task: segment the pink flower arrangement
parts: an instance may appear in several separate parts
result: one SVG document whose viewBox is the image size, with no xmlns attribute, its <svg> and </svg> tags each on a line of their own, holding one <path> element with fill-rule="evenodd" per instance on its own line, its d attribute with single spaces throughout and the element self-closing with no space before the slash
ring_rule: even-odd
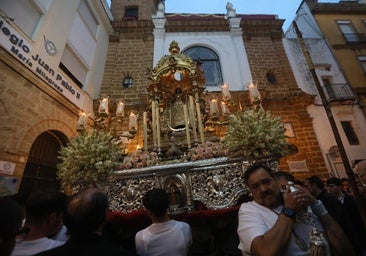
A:
<svg viewBox="0 0 366 256">
<path fill-rule="evenodd" d="M 141 168 L 153 165 L 157 162 L 157 153 L 155 152 L 143 152 L 140 150 L 137 151 L 129 154 L 125 157 L 124 158 L 122 164 L 119 168 L 120 169 Z"/>
<path fill-rule="evenodd" d="M 191 161 L 201 160 L 206 159 L 227 156 L 228 154 L 227 150 L 224 148 L 223 144 L 219 142 L 215 142 L 207 141 L 206 143 L 200 144 L 195 148 L 193 148 L 189 151 L 188 156 L 189 157 Z"/>
</svg>

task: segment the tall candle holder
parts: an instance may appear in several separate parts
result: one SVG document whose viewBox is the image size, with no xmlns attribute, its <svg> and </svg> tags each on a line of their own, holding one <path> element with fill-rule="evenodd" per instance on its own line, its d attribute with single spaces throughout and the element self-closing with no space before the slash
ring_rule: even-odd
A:
<svg viewBox="0 0 366 256">
<path fill-rule="evenodd" d="M 233 98 L 229 89 L 229 85 L 226 83 L 220 86 L 221 90 L 221 93 L 211 92 L 206 98 L 206 105 L 209 107 L 207 111 L 208 112 L 208 116 L 205 122 L 205 130 L 211 132 L 215 132 L 217 137 L 221 137 L 225 135 L 226 127 L 229 123 L 230 119 L 230 115 L 234 113 L 243 111 L 242 103 L 240 101 L 240 97 Z M 251 81 L 243 87 L 248 89 L 250 103 L 255 109 L 262 108 L 262 97 L 257 87 L 257 82 Z"/>
<path fill-rule="evenodd" d="M 123 125 L 126 118 L 125 115 L 125 109 L 126 105 L 123 100 L 113 101 L 111 100 L 111 96 L 102 94 L 98 100 L 99 102 L 95 116 L 94 123 L 94 128 L 97 130 L 102 130 L 111 132 L 114 137 L 119 141 L 124 141 L 129 140 L 134 137 L 137 131 L 137 122 L 138 114 L 134 114 L 132 110 L 130 113 L 133 113 L 134 117 L 128 116 L 127 120 L 129 124 L 128 126 L 128 131 L 123 131 Z M 84 119 L 80 115 L 78 123 L 82 124 Z M 132 121 L 134 125 L 129 125 Z M 110 107 L 113 110 L 110 112 Z M 112 107 L 109 106 L 111 103 Z"/>
</svg>

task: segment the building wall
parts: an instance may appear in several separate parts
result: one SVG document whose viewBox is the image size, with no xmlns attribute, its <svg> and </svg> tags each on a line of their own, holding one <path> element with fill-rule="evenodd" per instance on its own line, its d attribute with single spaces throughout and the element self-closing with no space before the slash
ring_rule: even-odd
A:
<svg viewBox="0 0 366 256">
<path fill-rule="evenodd" d="M 319 27 L 332 48 L 335 54 L 339 64 L 342 68 L 347 79 L 351 86 L 356 89 L 362 88 L 366 88 L 366 81 L 365 72 L 359 62 L 357 56 L 366 56 L 366 47 L 358 47 L 346 46 L 347 44 L 343 37 L 341 32 L 337 25 L 336 20 L 350 20 L 358 33 L 366 35 L 366 27 L 363 21 L 366 20 L 366 6 L 364 7 L 365 12 L 361 15 L 357 14 L 336 14 L 332 15 L 318 14 L 314 15 Z"/>
<path fill-rule="evenodd" d="M 287 161 L 301 161 L 306 160 L 309 172 L 298 173 L 297 176 L 301 178 L 315 174 L 325 177 L 329 175 L 313 128 L 312 119 L 307 110 L 307 106 L 313 101 L 314 97 L 299 90 L 289 62 L 282 43 L 283 34 L 282 27 L 283 21 L 270 16 L 254 16 L 238 15 L 239 19 L 238 27 L 234 34 L 239 37 L 240 43 L 232 41 L 229 21 L 224 19 L 218 20 L 202 20 L 173 18 L 173 13 L 156 20 L 155 10 L 151 14 L 154 24 L 149 21 L 117 21 L 113 23 L 115 33 L 111 38 L 102 89 L 102 93 L 110 94 L 116 101 L 122 97 L 130 105 L 130 109 L 142 109 L 137 105 L 144 106 L 138 94 L 144 91 L 148 82 L 145 73 L 146 68 L 152 69 L 159 59 L 168 53 L 169 44 L 173 40 L 177 40 L 182 51 L 191 46 L 201 45 L 212 48 L 219 54 L 223 67 L 224 79 L 229 78 L 233 84 L 229 83 L 230 89 L 235 97 L 240 99 L 246 107 L 250 107 L 247 91 L 243 83 L 252 79 L 258 81 L 258 87 L 263 97 L 263 107 L 276 115 L 280 115 L 284 122 L 291 122 L 296 136 L 288 140 L 298 148 L 299 152 L 281 161 L 281 169 L 290 170 Z M 134 80 L 134 86 L 128 89 L 121 89 L 121 83 L 124 73 L 131 73 Z M 142 135 L 132 140 L 128 147 L 135 150 L 136 145 L 142 145 Z M 277 80 L 275 84 L 270 84 L 266 77 L 268 72 L 274 74 Z M 213 90 L 219 92 L 219 87 Z"/>
<path fill-rule="evenodd" d="M 220 59 L 223 77 L 223 81 L 229 85 L 230 90 L 235 91 L 243 90 L 245 85 L 250 82 L 252 78 L 248 62 L 247 61 L 245 49 L 242 40 L 240 40 L 240 49 L 242 49 L 242 54 L 237 54 L 236 47 L 237 46 L 230 32 L 208 32 L 194 33 L 177 32 L 173 33 L 166 33 L 163 43 L 164 52 L 154 52 L 155 65 L 159 59 L 166 54 L 168 54 L 169 44 L 174 40 L 178 42 L 182 52 L 183 51 L 192 46 L 204 46 L 208 47 L 216 53 L 217 53 Z M 221 84 L 220 85 L 207 87 L 207 91 L 219 91 Z"/>
<path fill-rule="evenodd" d="M 128 116 L 131 110 L 136 114 L 140 113 L 138 134 L 136 134 L 135 138 L 127 147 L 127 152 L 131 152 L 136 150 L 138 146 L 142 147 L 143 143 L 142 119 L 142 113 L 146 107 L 144 104 L 150 105 L 145 101 L 147 92 L 146 88 L 149 82 L 146 75 L 147 69 L 152 69 L 153 57 L 153 49 L 154 43 L 152 31 L 152 21 L 146 21 L 126 22 L 114 21 L 114 26 L 115 32 L 111 39 L 109 44 L 107 58 L 105 66 L 104 75 L 101 91 L 101 94 L 105 94 L 110 95 L 111 103 L 110 102 L 111 112 L 115 112 L 116 108 L 116 103 L 120 100 L 125 101 L 125 116 L 122 123 L 122 127 L 123 131 L 128 131 Z M 129 88 L 123 88 L 123 79 L 130 76 L 133 80 L 133 85 Z M 93 107 L 96 112 L 98 106 L 98 101 Z"/>
<path fill-rule="evenodd" d="M 288 122 L 292 124 L 295 134 L 295 138 L 289 138 L 289 142 L 295 145 L 298 149 L 298 153 L 282 160 L 281 165 L 281 170 L 289 170 L 288 161 L 306 161 L 309 172 L 296 173 L 296 176 L 301 179 L 314 174 L 326 177 L 328 174 L 325 164 L 313 126 L 313 121 L 306 108 L 313 101 L 314 97 L 299 90 L 288 59 L 283 46 L 281 33 L 276 35 L 270 33 L 274 30 L 269 30 L 263 26 L 251 32 L 244 33 L 244 41 L 247 50 L 249 63 L 251 68 L 253 79 L 258 81 L 259 88 L 264 90 L 263 97 L 263 107 L 272 113 L 280 116 L 284 122 Z M 266 75 L 269 70 L 277 77 L 277 84 L 271 84 L 267 81 Z M 250 31 L 248 28 L 243 31 Z M 245 25 L 250 27 L 250 23 Z"/>
<path fill-rule="evenodd" d="M 5 52 L 1 50 L 0 68 L 1 72 L 0 87 L 0 99 L 2 112 L 0 126 L 0 160 L 17 164 L 13 175 L 21 180 L 30 149 L 37 136 L 48 130 L 57 130 L 61 132 L 69 138 L 76 135 L 76 124 L 78 109 L 72 104 L 52 91 L 46 83 L 31 73 Z"/>
<path fill-rule="evenodd" d="M 315 70 L 319 83 L 324 87 L 322 77 L 328 78 L 332 84 L 346 86 L 352 85 L 346 77 L 346 70 L 342 68 L 346 60 L 354 61 L 355 57 L 354 52 L 350 49 L 344 51 L 351 51 L 340 61 L 338 54 L 340 50 L 332 46 L 344 44 L 343 38 L 335 22 L 336 19 L 346 19 L 338 15 L 330 15 L 331 11 L 328 11 L 326 15 L 319 16 L 320 14 L 313 16 L 309 7 L 304 1 L 298 9 L 295 20 L 304 40 L 306 48 L 309 52 L 312 61 L 315 65 Z M 326 164 L 329 171 L 332 175 L 338 176 L 335 166 L 333 166 L 333 162 L 341 162 L 340 158 L 334 159 L 329 159 L 329 153 L 336 143 L 331 126 L 308 66 L 293 28 L 286 31 L 286 38 L 283 42 L 294 73 L 297 83 L 302 90 L 311 94 L 316 95 L 315 100 L 307 108 L 310 115 L 313 120 L 312 123 Z M 356 160 L 362 159 L 366 158 L 365 130 L 366 126 L 366 121 L 361 107 L 356 100 L 343 102 L 339 100 L 336 104 L 330 103 L 329 105 L 340 136 L 348 158 L 351 164 Z M 340 121 L 351 121 L 354 130 L 360 142 L 360 145 L 350 145 Z M 356 67 L 353 67 L 354 71 L 351 76 L 357 77 Z M 317 68 L 318 64 L 327 66 L 328 68 Z M 339 176 L 345 176 L 345 172 L 340 172 Z"/>
<path fill-rule="evenodd" d="M 72 28 L 72 22 L 75 16 L 79 1 L 64 2 L 60 1 L 53 1 L 44 9 L 33 33 L 28 36 L 16 23 L 21 22 L 22 17 L 18 15 L 13 22 L 6 17 L 12 17 L 11 9 L 6 11 L 2 7 L 5 2 L 0 3 L 0 11 L 2 15 L 0 21 L 1 26 L 0 37 L 0 107 L 2 111 L 0 126 L 0 161 L 7 162 L 15 164 L 15 170 L 11 175 L 21 180 L 32 144 L 41 133 L 50 130 L 55 130 L 69 138 L 76 135 L 77 120 L 81 109 L 89 112 L 93 111 L 93 99 L 99 96 L 109 38 L 112 29 L 109 18 L 111 14 L 103 8 L 107 5 L 105 1 L 87 0 L 88 5 L 99 24 L 95 38 L 96 44 L 94 52 L 88 53 L 93 56 L 90 62 L 89 71 L 82 89 L 77 86 L 68 75 L 58 68 Z M 56 53 L 52 55 L 47 53 L 46 44 L 49 40 L 56 48 Z M 86 38 L 71 38 L 83 42 Z M 93 120 L 89 119 L 90 126 Z"/>
<path fill-rule="evenodd" d="M 148 83 L 146 72 L 147 68 L 152 68 L 153 45 L 152 22 L 143 21 L 139 22 L 130 22 L 124 23 L 115 21 L 116 31 L 109 44 L 107 59 L 105 67 L 101 93 L 106 93 L 112 97 L 112 100 L 116 100 L 123 99 L 127 104 L 133 104 L 140 103 L 139 94 L 146 93 L 146 87 Z M 122 83 L 124 78 L 129 75 L 133 78 L 133 86 L 130 88 L 123 88 Z M 136 23 L 138 26 L 134 27 Z"/>
<path fill-rule="evenodd" d="M 336 23 L 336 20 L 351 20 L 356 33 L 362 38 L 365 34 L 366 30 L 364 23 L 366 16 L 366 8 L 365 1 L 352 2 L 326 3 L 320 3 L 308 1 L 304 1 L 303 5 L 307 4 L 310 7 L 312 14 L 316 20 L 319 27 L 330 46 L 349 84 L 353 89 L 357 96 L 359 105 L 366 117 L 365 101 L 366 97 L 366 83 L 365 73 L 361 66 L 361 65 L 357 58 L 359 56 L 366 56 L 364 39 L 358 42 L 348 43 L 344 39 L 342 34 Z"/>
<path fill-rule="evenodd" d="M 137 0 L 133 1 L 127 0 L 112 0 L 111 3 L 111 10 L 115 21 L 119 21 L 122 20 L 125 14 L 125 8 L 134 7 L 138 6 L 138 20 L 151 20 L 151 15 L 156 12 L 159 0 L 153 0 L 149 1 L 143 0 Z"/>
</svg>

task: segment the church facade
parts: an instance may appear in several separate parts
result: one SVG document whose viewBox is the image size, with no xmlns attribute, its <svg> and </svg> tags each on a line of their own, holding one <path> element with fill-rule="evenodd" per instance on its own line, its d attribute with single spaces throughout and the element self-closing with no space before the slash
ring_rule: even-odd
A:
<svg viewBox="0 0 366 256">
<path fill-rule="evenodd" d="M 58 150 L 77 134 L 78 121 L 81 110 L 91 114 L 86 121 L 88 127 L 93 126 L 98 119 L 98 108 L 103 95 L 107 95 L 110 105 L 110 112 L 117 112 L 120 100 L 124 102 L 124 112 L 132 115 L 132 119 L 125 114 L 116 125 L 120 132 L 127 134 L 124 141 L 127 152 L 133 152 L 145 145 L 144 114 L 150 106 L 151 75 L 161 59 L 170 55 L 170 47 L 174 41 L 179 48 L 179 52 L 192 58 L 203 69 L 205 93 L 211 100 L 219 99 L 220 95 L 230 93 L 236 104 L 245 110 L 253 107 L 250 97 L 250 84 L 256 84 L 261 96 L 261 107 L 282 118 L 286 129 L 287 140 L 292 144 L 293 154 L 280 160 L 280 169 L 293 172 L 299 180 L 314 174 L 322 177 L 337 176 L 327 162 L 328 148 L 319 143 L 319 135 L 316 131 L 317 113 L 315 93 L 304 89 L 295 77 L 285 50 L 282 26 L 284 22 L 275 15 L 249 15 L 236 13 L 235 7 L 228 3 L 221 14 L 188 14 L 166 13 L 164 4 L 158 0 L 146 1 L 113 0 L 110 11 L 105 1 L 80 0 L 69 4 L 54 2 L 40 5 L 38 9 L 28 6 L 12 6 L 14 1 L 1 1 L 0 38 L 1 45 L 0 106 L 2 114 L 0 118 L 0 174 L 21 191 L 30 191 L 34 187 L 57 183 L 55 178 Z M 176 112 L 174 127 L 187 126 L 178 116 L 184 116 L 184 112 Z M 33 18 L 32 24 L 20 19 L 14 19 L 21 13 Z M 210 116 L 210 103 L 200 110 Z M 134 120 L 135 133 L 130 137 L 131 124 L 130 120 Z M 223 135 L 220 127 L 216 127 L 215 134 Z M 203 119 L 203 129 L 210 129 Z M 54 29 L 62 23 L 64 30 Z"/>
<path fill-rule="evenodd" d="M 169 47 L 172 41 L 176 41 L 180 47 L 180 51 L 201 62 L 206 79 L 205 87 L 209 95 L 216 95 L 221 92 L 221 87 L 224 83 L 228 85 L 231 93 L 244 108 L 251 108 L 248 90 L 248 84 L 252 81 L 256 82 L 261 95 L 263 108 L 281 117 L 287 129 L 289 142 L 294 146 L 296 153 L 281 161 L 280 166 L 282 170 L 301 171 L 295 174 L 300 178 L 314 173 L 325 177 L 329 174 L 313 128 L 313 121 L 306 108 L 314 102 L 314 96 L 300 90 L 295 79 L 282 42 L 283 36 L 282 27 L 284 20 L 279 19 L 274 15 L 251 15 L 237 14 L 234 7 L 228 3 L 224 14 L 175 14 L 165 13 L 164 5 L 158 1 L 134 1 L 114 0 L 111 9 L 114 19 L 112 23 L 115 32 L 110 38 L 109 48 L 102 86 L 101 94 L 110 95 L 112 100 L 117 101 L 122 99 L 126 104 L 127 111 L 142 112 L 149 104 L 146 89 L 149 83 L 148 75 L 162 57 L 169 54 Z M 127 145 L 128 151 L 133 151 L 143 146 L 142 130 Z M 125 79 L 131 79 L 133 83 L 125 87 Z M 138 124 L 142 126 L 141 117 Z"/>
</svg>

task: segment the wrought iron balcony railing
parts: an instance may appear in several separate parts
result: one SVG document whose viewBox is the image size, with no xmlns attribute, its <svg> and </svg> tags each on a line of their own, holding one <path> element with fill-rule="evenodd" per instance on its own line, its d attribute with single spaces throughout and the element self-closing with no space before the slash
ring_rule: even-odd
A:
<svg viewBox="0 0 366 256">
<path fill-rule="evenodd" d="M 341 101 L 353 101 L 355 100 L 355 96 L 351 89 L 347 83 L 336 83 L 334 84 L 328 84 L 323 86 L 327 99 L 328 102 Z"/>
<path fill-rule="evenodd" d="M 344 34 L 343 35 L 343 36 L 346 42 L 349 43 L 366 43 L 366 36 L 364 34 L 360 33 L 346 33 Z"/>
</svg>

